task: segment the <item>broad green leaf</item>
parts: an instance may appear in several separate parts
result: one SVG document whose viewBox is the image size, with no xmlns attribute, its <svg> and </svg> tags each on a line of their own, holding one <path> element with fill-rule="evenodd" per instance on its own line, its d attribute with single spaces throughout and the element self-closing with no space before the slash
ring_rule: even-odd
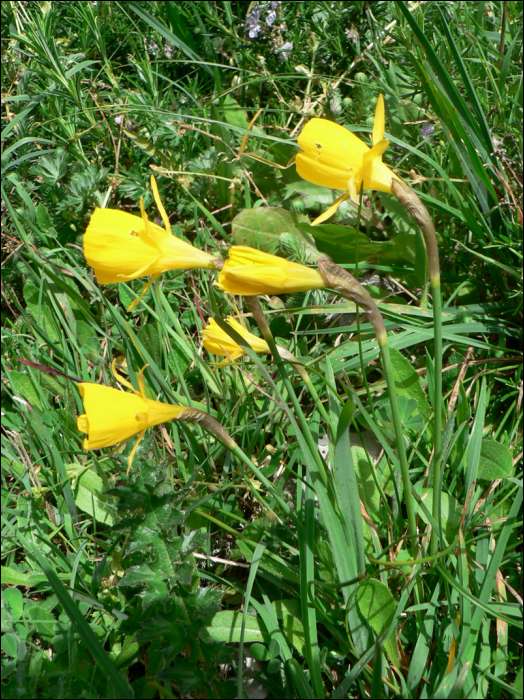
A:
<svg viewBox="0 0 524 700">
<path fill-rule="evenodd" d="M 54 615 L 41 607 L 36 605 L 27 609 L 26 614 L 36 628 L 36 632 L 39 636 L 43 636 L 49 638 L 55 636 L 56 622 Z"/>
<path fill-rule="evenodd" d="M 382 458 L 379 464 L 374 464 L 374 460 L 371 459 L 373 466 L 370 465 L 370 461 L 366 453 L 366 448 L 360 445 L 353 444 L 355 439 L 354 434 L 350 434 L 350 439 L 352 443 L 351 451 L 354 466 L 357 473 L 359 492 L 363 501 L 366 505 L 369 514 L 374 520 L 378 519 L 380 522 L 383 505 L 381 502 L 380 492 L 373 477 L 372 469 L 374 469 L 376 478 L 384 493 L 392 497 L 394 493 L 394 488 L 391 470 L 386 466 L 387 460 Z M 363 436 L 367 446 L 367 441 L 364 435 L 369 431 L 364 431 Z M 376 442 L 381 451 L 380 443 Z"/>
<path fill-rule="evenodd" d="M 417 410 L 427 421 L 431 413 L 431 408 L 420 383 L 420 378 L 413 368 L 410 362 L 395 347 L 390 347 L 390 355 L 397 392 L 399 396 L 404 396 L 408 398 L 414 398 L 417 402 Z"/>
<path fill-rule="evenodd" d="M 417 245 L 416 236 L 408 233 L 400 233 L 391 239 L 388 246 L 384 246 L 384 250 L 381 254 L 381 259 L 406 262 L 416 264 L 417 254 Z"/>
<path fill-rule="evenodd" d="M 18 588 L 12 587 L 7 587 L 2 593 L 2 603 L 9 608 L 11 618 L 15 621 L 19 620 L 22 616 L 24 607 L 24 599 L 22 593 Z M 2 567 L 2 583 L 5 583 L 3 576 L 6 567 Z"/>
<path fill-rule="evenodd" d="M 15 635 L 11 633 L 7 633 L 2 635 L 1 642 L 1 648 L 4 653 L 8 656 L 14 659 L 18 657 L 19 651 L 18 647 L 19 643 L 23 649 L 23 642 L 19 641 Z"/>
<path fill-rule="evenodd" d="M 206 618 L 206 629 L 213 641 L 227 643 L 238 643 L 240 640 L 240 636 L 242 621 L 242 611 L 226 611 L 218 612 Z M 257 616 L 247 614 L 247 618 L 244 635 L 244 642 L 269 642 L 269 638 L 266 632 L 262 630 L 259 624 Z"/>
<path fill-rule="evenodd" d="M 246 209 L 236 216 L 232 223 L 232 232 L 236 244 L 249 246 L 273 254 L 283 251 L 287 253 L 290 247 L 303 254 L 306 259 L 318 259 L 318 254 L 314 246 L 313 238 L 297 226 L 308 217 L 277 207 L 261 207 L 254 209 Z"/>
<path fill-rule="evenodd" d="M 223 99 L 222 109 L 224 113 L 225 121 L 229 124 L 240 128 L 247 129 L 249 125 L 249 119 L 247 113 L 243 110 L 235 99 L 229 94 Z"/>
<path fill-rule="evenodd" d="M 328 255 L 338 264 L 355 264 L 357 260 L 357 247 L 358 249 L 358 261 L 362 261 L 377 258 L 387 249 L 391 247 L 390 242 L 375 243 L 369 240 L 368 236 L 362 232 L 358 232 L 352 227 L 333 224 L 325 224 L 313 227 L 309 225 L 301 224 L 300 228 L 314 238 L 317 248 Z"/>
<path fill-rule="evenodd" d="M 357 591 L 357 600 L 360 611 L 368 623 L 378 636 L 384 634 L 392 621 L 397 605 L 387 586 L 377 580 L 369 578 L 365 580 L 359 587 Z M 400 669 L 400 661 L 396 644 L 395 635 L 391 635 L 383 642 L 383 648 L 391 663 Z"/>
<path fill-rule="evenodd" d="M 74 463 L 66 465 L 67 473 L 73 480 L 72 486 L 75 502 L 78 508 L 94 517 L 100 522 L 110 525 L 114 524 L 117 512 L 116 508 L 107 496 L 102 495 L 105 489 L 102 479 L 93 471 Z"/>
<path fill-rule="evenodd" d="M 512 457 L 511 453 L 508 447 L 491 438 L 484 438 L 482 442 L 479 466 L 477 476 L 478 479 L 483 479 L 492 481 L 499 478 L 505 478 L 511 475 L 513 470 Z"/>
<path fill-rule="evenodd" d="M 351 449 L 353 464 L 358 476 L 358 486 L 360 494 L 368 512 L 372 516 L 377 515 L 380 503 L 380 494 L 374 481 L 368 459 L 364 448 L 360 446 L 352 446 Z"/>
</svg>

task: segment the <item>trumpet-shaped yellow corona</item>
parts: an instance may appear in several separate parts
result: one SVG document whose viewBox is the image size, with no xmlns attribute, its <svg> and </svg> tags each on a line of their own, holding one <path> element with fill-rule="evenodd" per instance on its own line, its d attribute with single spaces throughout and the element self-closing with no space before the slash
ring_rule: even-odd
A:
<svg viewBox="0 0 524 700">
<path fill-rule="evenodd" d="M 245 246 L 234 246 L 229 249 L 229 256 L 220 273 L 216 283 L 219 288 L 227 293 L 243 295 L 278 294 L 292 293 L 314 289 L 323 288 L 325 284 L 321 274 L 316 270 L 280 257 L 273 255 Z"/>
<path fill-rule="evenodd" d="M 342 202 L 350 197 L 357 203 L 360 187 L 392 193 L 391 184 L 396 175 L 382 162 L 382 155 L 390 143 L 384 138 L 385 126 L 385 113 L 383 96 L 379 95 L 376 107 L 372 136 L 373 145 L 370 149 L 361 139 L 344 127 L 328 120 L 315 118 L 308 122 L 298 138 L 298 144 L 303 150 L 296 157 L 296 166 L 298 174 L 307 181 L 323 186 L 345 191 L 327 210 L 312 223 L 319 224 L 331 217 Z"/>
<path fill-rule="evenodd" d="M 117 374 L 113 362 L 113 372 L 120 382 L 129 387 L 133 394 L 102 385 L 91 383 L 79 383 L 79 390 L 82 397 L 85 412 L 77 418 L 77 428 L 88 436 L 84 438 L 84 449 L 97 449 L 114 445 L 127 440 L 138 433 L 138 436 L 128 461 L 128 472 L 138 445 L 144 434 L 146 429 L 155 425 L 175 419 L 185 411 L 192 410 L 182 406 L 174 406 L 146 398 L 143 376 L 144 367 L 140 372 L 138 378 L 140 391 L 135 390 L 129 382 Z"/>
<path fill-rule="evenodd" d="M 209 319 L 208 325 L 201 331 L 204 346 L 208 351 L 218 355 L 225 356 L 234 361 L 239 358 L 244 354 L 244 349 L 239 345 L 224 331 L 220 327 L 214 319 Z M 270 349 L 265 340 L 251 333 L 235 319 L 229 315 L 227 322 L 236 332 L 244 338 L 252 349 L 257 353 L 269 353 Z"/>
<path fill-rule="evenodd" d="M 93 268 L 98 281 L 102 284 L 121 282 L 152 274 L 151 282 L 164 272 L 173 269 L 209 268 L 214 270 L 213 256 L 194 247 L 172 234 L 168 217 L 160 198 L 155 178 L 151 175 L 151 185 L 156 204 L 160 212 L 165 229 L 149 221 L 141 198 L 141 218 L 115 209 L 95 209 L 85 233 L 83 241 L 84 253 L 88 264 Z"/>
</svg>

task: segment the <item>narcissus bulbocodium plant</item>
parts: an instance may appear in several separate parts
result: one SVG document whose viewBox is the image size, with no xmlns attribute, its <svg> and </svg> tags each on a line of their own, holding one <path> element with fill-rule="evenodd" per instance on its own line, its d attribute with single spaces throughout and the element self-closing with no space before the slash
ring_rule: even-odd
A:
<svg viewBox="0 0 524 700">
<path fill-rule="evenodd" d="M 149 221 L 144 207 L 143 198 L 140 199 L 141 218 L 117 209 L 106 209 L 96 208 L 92 215 L 83 239 L 84 253 L 88 264 L 93 268 L 99 283 L 104 284 L 122 282 L 149 275 L 153 276 L 142 292 L 142 296 L 154 280 L 166 270 L 200 268 L 215 269 L 212 255 L 196 248 L 172 234 L 168 217 L 160 198 L 155 178 L 151 175 L 151 186 L 154 198 L 163 221 L 165 229 Z M 140 300 L 136 299 L 131 308 Z"/>
<path fill-rule="evenodd" d="M 201 333 L 204 346 L 209 352 L 229 358 L 230 361 L 234 361 L 242 356 L 245 352 L 243 348 L 239 345 L 211 318 L 206 326 Z M 226 319 L 228 325 L 232 327 L 238 334 L 244 338 L 252 349 L 257 353 L 269 353 L 270 349 L 266 341 L 250 332 L 235 319 L 230 316 Z"/>
<path fill-rule="evenodd" d="M 137 448 L 147 428 L 178 418 L 185 412 L 193 410 L 183 406 L 174 406 L 146 398 L 143 373 L 147 365 L 139 372 L 138 379 L 139 390 L 135 389 L 131 384 L 117 373 L 113 361 L 113 373 L 119 382 L 131 389 L 132 393 L 93 383 L 80 383 L 78 387 L 83 400 L 85 413 L 78 417 L 77 426 L 80 431 L 87 434 L 83 444 L 84 449 L 97 449 L 114 445 L 127 440 L 138 433 L 137 439 L 128 459 L 128 472 Z"/>
<path fill-rule="evenodd" d="M 229 256 L 220 272 L 216 285 L 222 290 L 230 294 L 249 295 L 271 294 L 275 295 L 318 289 L 325 287 L 325 283 L 321 274 L 316 270 L 280 257 L 263 252 L 256 249 L 244 246 L 234 246 L 229 249 Z"/>
<path fill-rule="evenodd" d="M 313 118 L 306 125 L 298 138 L 298 144 L 303 150 L 296 157 L 296 168 L 299 175 L 309 182 L 334 189 L 345 191 L 329 208 L 314 221 L 313 225 L 319 224 L 325 221 L 335 213 L 342 202 L 350 197 L 354 202 L 358 202 L 358 192 L 363 184 L 363 189 L 377 190 L 390 193 L 392 180 L 397 177 L 382 161 L 382 155 L 390 143 L 384 138 L 385 128 L 385 112 L 383 96 L 379 94 L 377 102 L 372 133 L 372 148 L 368 147 L 363 141 L 345 127 L 325 119 Z"/>
</svg>

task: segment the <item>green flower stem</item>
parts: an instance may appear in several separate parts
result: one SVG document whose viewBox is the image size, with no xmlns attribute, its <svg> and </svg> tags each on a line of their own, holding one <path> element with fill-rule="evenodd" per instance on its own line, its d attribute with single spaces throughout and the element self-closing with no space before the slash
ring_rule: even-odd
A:
<svg viewBox="0 0 524 700">
<path fill-rule="evenodd" d="M 387 341 L 382 343 L 379 338 L 379 345 L 389 394 L 391 409 L 397 447 L 397 451 L 400 464 L 404 494 L 404 501 L 406 508 L 409 532 L 411 539 L 411 549 L 414 560 L 416 559 L 418 551 L 416 522 L 413 496 L 411 490 L 411 484 L 401 420 L 398 405 L 398 400 Z"/>
<path fill-rule="evenodd" d="M 432 514 L 439 528 L 439 533 L 432 532 L 431 545 L 431 554 L 435 555 L 438 550 L 438 540 L 443 543 L 441 507 L 442 477 L 443 479 L 441 445 L 442 417 L 442 326 L 441 313 L 442 303 L 441 296 L 440 277 L 434 279 L 430 277 L 430 285 L 433 303 L 434 335 L 434 440 L 433 475 L 433 499 Z"/>
<path fill-rule="evenodd" d="M 397 448 L 404 488 L 404 500 L 408 517 L 408 526 L 413 557 L 417 556 L 418 548 L 415 512 L 402 426 L 398 406 L 398 402 L 395 384 L 387 341 L 387 334 L 383 318 L 376 304 L 366 289 L 347 271 L 329 260 L 321 259 L 319 263 L 319 268 L 327 287 L 331 288 L 338 292 L 344 297 L 354 302 L 365 311 L 374 329 L 380 347 L 391 406 L 392 416 L 397 444 Z"/>
<path fill-rule="evenodd" d="M 274 359 L 277 365 L 285 386 L 294 408 L 295 414 L 302 429 L 306 442 L 317 467 L 324 486 L 327 488 L 328 484 L 328 477 L 318 449 L 312 437 L 308 423 L 289 379 L 283 362 L 266 319 L 261 308 L 257 296 L 245 296 L 244 298 L 250 309 L 256 322 L 260 329 L 265 340 L 268 344 Z"/>
<path fill-rule="evenodd" d="M 434 398 L 433 402 L 434 416 L 434 432 L 433 481 L 433 499 L 432 516 L 439 525 L 439 532 L 432 531 L 431 544 L 431 554 L 433 555 L 438 551 L 439 535 L 442 543 L 441 520 L 441 488 L 442 474 L 441 453 L 442 407 L 442 333 L 440 272 L 438 244 L 434 227 L 429 213 L 417 194 L 401 181 L 393 178 L 392 185 L 392 192 L 400 202 L 413 217 L 419 226 L 423 235 L 427 251 L 431 293 L 433 302 L 434 336 Z"/>
<path fill-rule="evenodd" d="M 316 406 L 325 422 L 327 428 L 330 424 L 330 419 L 325 408 L 309 376 L 306 372 L 301 376 L 309 391 L 315 402 Z"/>
</svg>

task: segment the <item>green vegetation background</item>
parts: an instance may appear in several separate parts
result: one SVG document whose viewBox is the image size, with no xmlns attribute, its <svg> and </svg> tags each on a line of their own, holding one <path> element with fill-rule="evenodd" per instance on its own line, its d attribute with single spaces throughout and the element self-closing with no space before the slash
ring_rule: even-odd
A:
<svg viewBox="0 0 524 700">
<path fill-rule="evenodd" d="M 522 7 L 517 2 L 312 2 L 302 3 L 192 2 L 2 2 L 2 581 L 2 691 L 8 697 L 235 697 L 240 687 L 239 641 L 251 649 L 244 675 L 252 669 L 271 697 L 522 697 L 521 575 L 522 417 Z M 83 409 L 74 378 L 111 384 L 110 360 L 124 354 L 132 382 L 145 361 L 148 392 L 166 402 L 191 403 L 214 414 L 301 514 L 317 506 L 293 485 L 306 476 L 297 438 L 274 398 L 286 391 L 250 359 L 211 373 L 212 357 L 202 350 L 199 334 L 210 313 L 237 313 L 234 303 L 214 290 L 210 272 L 167 272 L 130 315 L 124 312 L 143 282 L 98 287 L 82 255 L 82 234 L 96 205 L 138 213 L 140 196 L 155 218 L 148 177 L 154 172 L 175 234 L 222 257 L 231 242 L 249 243 L 307 263 L 316 259 L 311 229 L 297 227 L 331 204 L 336 194 L 300 180 L 290 163 L 302 125 L 319 115 L 369 135 L 377 94 L 386 96 L 386 130 L 392 142 L 384 160 L 418 191 L 434 217 L 440 245 L 444 306 L 445 471 L 442 508 L 447 539 L 458 547 L 422 571 L 418 605 L 405 592 L 409 570 L 372 567 L 358 607 L 370 633 L 367 657 L 355 648 L 322 513 L 308 536 L 260 506 L 231 455 L 200 429 L 171 425 L 149 432 L 138 451 L 128 480 L 124 474 L 132 441 L 117 452 L 84 453 L 75 418 Z M 359 235 L 353 229 L 357 213 L 347 204 L 330 224 L 315 232 L 314 245 L 367 280 L 388 322 L 409 445 L 412 482 L 420 496 L 419 528 L 431 522 L 425 478 L 431 454 L 431 319 L 423 243 L 393 197 L 366 193 Z M 274 335 L 305 363 L 335 425 L 347 395 L 360 396 L 350 435 L 361 434 L 352 451 L 367 512 L 366 551 L 376 558 L 400 539 L 401 504 L 382 456 L 376 469 L 369 457 L 373 440 L 393 441 L 376 344 L 369 323 L 357 324 L 351 310 L 323 291 L 264 302 Z M 310 591 L 318 618 L 318 648 L 314 649 L 302 614 L 300 580 L 304 542 L 312 547 L 318 584 Z M 293 384 L 317 441 L 327 430 L 298 377 Z M 271 222 L 259 207 L 280 207 Z M 240 144 L 256 114 L 243 155 Z"/>
</svg>

